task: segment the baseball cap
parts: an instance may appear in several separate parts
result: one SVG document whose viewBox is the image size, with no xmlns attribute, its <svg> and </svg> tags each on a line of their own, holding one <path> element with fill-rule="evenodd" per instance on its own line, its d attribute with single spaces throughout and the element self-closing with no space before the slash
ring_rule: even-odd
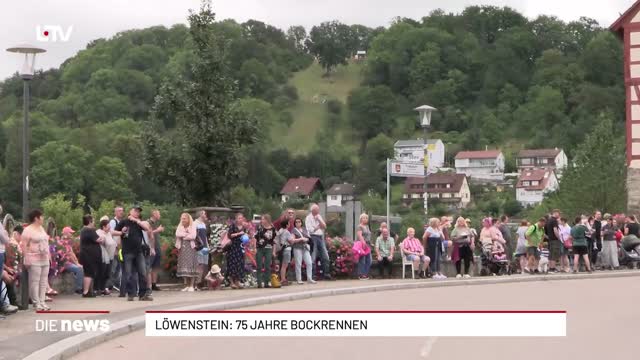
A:
<svg viewBox="0 0 640 360">
<path fill-rule="evenodd" d="M 72 227 L 67 226 L 62 229 L 62 234 L 72 234 L 76 232 L 71 228 Z"/>
<path fill-rule="evenodd" d="M 141 205 L 139 204 L 134 204 L 132 207 L 132 209 L 136 209 L 140 211 L 143 211 L 143 209 Z"/>
</svg>

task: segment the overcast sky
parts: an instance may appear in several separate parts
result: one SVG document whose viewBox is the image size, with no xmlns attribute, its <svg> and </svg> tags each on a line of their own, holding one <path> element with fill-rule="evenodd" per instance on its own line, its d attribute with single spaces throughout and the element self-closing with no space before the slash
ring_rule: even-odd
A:
<svg viewBox="0 0 640 360">
<path fill-rule="evenodd" d="M 4 0 L 0 0 L 0 50 L 22 43 L 29 43 L 43 47 L 48 52 L 37 57 L 37 68 L 56 67 L 85 47 L 88 42 L 97 38 L 108 38 L 120 31 L 135 28 L 143 28 L 155 25 L 169 26 L 176 23 L 184 23 L 189 9 L 198 9 L 201 0 Z M 594 18 L 603 26 L 609 26 L 624 11 L 633 4 L 633 0 L 419 0 L 214 0 L 213 5 L 218 19 L 232 18 L 240 22 L 250 19 L 257 19 L 284 29 L 291 25 L 303 25 L 308 28 L 323 21 L 336 19 L 349 24 L 357 23 L 369 26 L 387 26 L 393 17 L 399 16 L 419 19 L 434 9 L 441 8 L 448 12 L 460 12 L 465 6 L 482 4 L 512 7 L 532 18 L 540 14 L 554 15 L 566 21 L 575 20 L 582 16 Z M 39 42 L 36 38 L 36 26 L 58 25 L 66 32 L 70 25 L 73 29 L 68 42 Z M 0 79 L 7 77 L 19 69 L 22 60 L 15 54 L 3 51 L 0 55 Z"/>
</svg>

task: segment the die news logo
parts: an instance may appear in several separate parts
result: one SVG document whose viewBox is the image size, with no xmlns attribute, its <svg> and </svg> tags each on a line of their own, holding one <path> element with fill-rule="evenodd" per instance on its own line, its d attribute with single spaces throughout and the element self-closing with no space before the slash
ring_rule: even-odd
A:
<svg viewBox="0 0 640 360">
<path fill-rule="evenodd" d="M 36 37 L 37 41 L 44 42 L 68 42 L 72 33 L 73 29 L 73 25 L 68 26 L 65 31 L 62 26 L 56 25 L 36 25 Z"/>
</svg>

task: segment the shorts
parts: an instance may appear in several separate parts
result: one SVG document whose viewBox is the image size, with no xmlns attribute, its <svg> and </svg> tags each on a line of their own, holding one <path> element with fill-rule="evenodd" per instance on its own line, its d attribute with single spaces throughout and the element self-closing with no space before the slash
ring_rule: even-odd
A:
<svg viewBox="0 0 640 360">
<path fill-rule="evenodd" d="M 405 256 L 407 261 L 411 261 L 412 262 L 416 260 L 420 260 L 423 263 L 430 262 L 430 258 L 428 256 L 424 255 L 417 255 L 411 254 Z"/>
<path fill-rule="evenodd" d="M 573 249 L 573 254 L 576 255 L 587 255 L 588 253 L 588 247 L 586 246 L 575 246 L 574 244 Z"/>
<path fill-rule="evenodd" d="M 291 262 L 292 256 L 292 249 L 289 245 L 289 247 L 283 248 L 281 251 L 281 263 L 284 264 L 288 264 Z"/>
<path fill-rule="evenodd" d="M 549 259 L 553 261 L 558 261 L 563 254 L 563 250 L 564 246 L 561 241 L 557 240 L 551 240 L 549 243 Z"/>
<path fill-rule="evenodd" d="M 161 260 L 162 256 L 161 255 L 157 250 L 155 256 L 151 257 L 150 262 L 150 267 L 153 269 L 159 269 L 161 266 Z"/>
<path fill-rule="evenodd" d="M 538 248 L 534 246 L 530 246 L 528 247 L 527 248 L 527 256 L 533 256 L 537 258 L 539 258 L 539 255 Z"/>
</svg>

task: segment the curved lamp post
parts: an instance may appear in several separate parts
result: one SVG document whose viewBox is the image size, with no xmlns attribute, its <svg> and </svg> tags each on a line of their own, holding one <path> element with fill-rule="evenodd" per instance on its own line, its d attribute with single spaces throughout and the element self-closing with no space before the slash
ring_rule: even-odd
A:
<svg viewBox="0 0 640 360">
<path fill-rule="evenodd" d="M 424 133 L 423 139 L 424 143 L 424 157 L 423 161 L 424 165 L 424 187 L 423 191 L 424 195 L 424 210 L 426 215 L 428 211 L 427 177 L 429 165 L 429 161 L 427 139 L 427 130 L 431 123 L 431 118 L 432 112 L 438 110 L 431 106 L 427 105 L 423 105 L 415 108 L 414 110 L 419 112 L 419 120 L 420 124 L 423 129 Z"/>
<path fill-rule="evenodd" d="M 22 221 L 26 220 L 29 209 L 29 159 L 30 155 L 29 151 L 29 104 L 30 100 L 29 85 L 29 81 L 34 78 L 35 68 L 35 62 L 36 54 L 45 52 L 47 50 L 27 44 L 22 44 L 6 49 L 6 51 L 20 54 L 24 54 L 24 62 L 19 76 L 23 79 L 23 117 L 22 140 L 23 144 L 22 171 L 23 188 L 22 203 Z"/>
</svg>

